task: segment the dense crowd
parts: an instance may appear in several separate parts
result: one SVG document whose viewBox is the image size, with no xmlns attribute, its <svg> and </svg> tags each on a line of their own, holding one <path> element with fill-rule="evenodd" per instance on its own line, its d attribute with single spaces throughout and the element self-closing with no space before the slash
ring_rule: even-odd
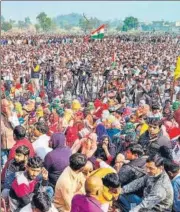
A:
<svg viewBox="0 0 180 212">
<path fill-rule="evenodd" d="M 163 35 L 144 34 L 136 35 L 125 34 L 117 36 L 107 36 L 100 40 L 88 40 L 81 36 L 37 35 L 10 35 L 2 36 L 0 41 L 1 47 L 1 151 L 1 210 L 13 212 L 109 212 L 115 211 L 130 212 L 171 212 L 180 212 L 180 78 L 174 80 L 174 73 L 177 59 L 180 54 L 180 36 L 167 34 Z"/>
</svg>

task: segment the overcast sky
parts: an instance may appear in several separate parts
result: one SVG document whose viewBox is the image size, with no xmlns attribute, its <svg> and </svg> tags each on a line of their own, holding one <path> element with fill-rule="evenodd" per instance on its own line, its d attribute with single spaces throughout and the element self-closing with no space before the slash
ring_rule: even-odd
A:
<svg viewBox="0 0 180 212">
<path fill-rule="evenodd" d="M 63 14 L 68 14 L 73 12 L 81 14 L 85 13 L 87 17 L 92 17 L 90 16 L 96 17 L 103 20 L 115 19 L 115 18 L 123 20 L 126 17 L 131 15 L 137 17 L 141 21 L 163 20 L 162 19 L 169 21 L 180 21 L 180 1 L 23 1 L 25 2 L 19 1 L 1 1 L 1 13 L 7 20 L 11 19 L 16 20 L 22 20 L 26 17 L 29 16 L 33 22 L 36 20 L 36 16 L 41 12 L 44 11 L 48 16 L 53 17 Z"/>
</svg>

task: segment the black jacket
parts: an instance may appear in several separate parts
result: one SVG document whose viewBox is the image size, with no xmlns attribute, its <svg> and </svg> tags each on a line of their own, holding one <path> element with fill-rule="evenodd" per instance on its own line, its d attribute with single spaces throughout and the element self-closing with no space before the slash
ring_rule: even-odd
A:
<svg viewBox="0 0 180 212">
<path fill-rule="evenodd" d="M 120 170 L 119 173 L 118 173 L 121 185 L 122 186 L 123 186 L 133 181 L 134 180 L 139 178 L 145 175 L 144 167 L 146 162 L 146 158 L 142 157 L 139 158 L 129 162 L 128 164 L 124 164 Z"/>
<path fill-rule="evenodd" d="M 153 153 L 153 155 L 157 154 L 159 149 L 161 146 L 165 146 L 169 148 L 170 149 L 172 149 L 172 145 L 169 139 L 165 136 L 163 136 L 160 132 L 156 139 L 152 142 L 150 142 L 150 138 L 149 133 L 147 130 L 145 133 L 141 135 L 138 142 L 143 148 L 147 155 L 152 155 Z"/>
<path fill-rule="evenodd" d="M 133 181 L 122 188 L 122 193 L 126 194 L 133 193 L 134 193 L 141 188 L 143 188 L 143 198 L 141 203 L 131 210 L 133 212 L 138 212 L 141 208 L 143 209 L 147 209 L 153 212 L 168 212 L 172 211 L 173 199 L 173 189 L 169 178 L 165 171 L 163 173 L 158 176 L 154 177 L 150 177 L 147 175 Z"/>
</svg>

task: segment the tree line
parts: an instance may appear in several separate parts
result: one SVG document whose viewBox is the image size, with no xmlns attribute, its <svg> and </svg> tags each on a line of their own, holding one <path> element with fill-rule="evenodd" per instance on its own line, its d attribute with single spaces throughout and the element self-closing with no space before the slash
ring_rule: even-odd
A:
<svg viewBox="0 0 180 212">
<path fill-rule="evenodd" d="M 66 15 L 60 15 L 54 18 L 49 17 L 45 12 L 41 12 L 41 13 L 37 15 L 35 24 L 33 24 L 32 23 L 29 17 L 27 17 L 23 20 L 15 21 L 11 19 L 7 21 L 2 15 L 1 18 L 1 28 L 3 31 L 7 31 L 13 29 L 11 28 L 16 27 L 20 29 L 28 29 L 30 25 L 31 27 L 32 25 L 36 28 L 36 32 L 49 32 L 54 31 L 57 29 L 62 29 L 69 30 L 73 28 L 74 27 L 78 27 L 82 32 L 87 33 L 95 29 L 102 24 L 106 24 L 107 29 L 114 29 L 117 31 L 122 31 L 126 32 L 132 30 L 132 29 L 136 30 L 140 25 L 143 31 L 145 31 L 149 29 L 147 25 L 139 22 L 138 18 L 131 16 L 127 17 L 122 21 L 117 19 L 104 21 L 99 19 L 95 17 L 91 17 L 89 18 L 84 15 L 73 13 Z M 165 21 L 160 21 L 162 26 L 164 22 Z"/>
<path fill-rule="evenodd" d="M 125 18 L 124 22 L 121 21 L 116 19 L 116 20 L 103 21 L 95 17 L 92 17 L 88 18 L 84 15 L 76 14 L 77 13 L 72 13 L 68 15 L 60 15 L 54 18 L 49 18 L 45 12 L 41 12 L 41 13 L 37 15 L 35 24 L 33 24 L 35 27 L 37 32 L 46 32 L 55 30 L 57 28 L 61 28 L 67 30 L 71 29 L 73 27 L 79 27 L 82 31 L 86 33 L 96 28 L 102 24 L 107 24 L 105 25 L 109 28 L 113 28 L 112 27 L 118 30 L 119 31 L 127 31 L 133 29 L 137 29 L 138 25 L 139 22 L 137 18 L 133 17 L 129 17 Z M 32 23 L 29 17 L 27 17 L 23 20 L 15 21 L 11 19 L 7 21 L 2 15 L 1 17 L 1 28 L 3 31 L 7 31 L 13 29 L 11 28 L 16 27 L 20 29 L 25 29 L 29 27 Z"/>
</svg>

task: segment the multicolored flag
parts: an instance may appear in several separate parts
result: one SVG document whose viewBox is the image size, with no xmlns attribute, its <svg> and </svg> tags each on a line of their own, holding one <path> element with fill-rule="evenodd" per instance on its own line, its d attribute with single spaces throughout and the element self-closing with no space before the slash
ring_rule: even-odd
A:
<svg viewBox="0 0 180 212">
<path fill-rule="evenodd" d="M 102 25 L 92 32 L 91 33 L 91 37 L 90 35 L 91 39 L 102 39 L 104 36 L 105 25 L 104 24 Z"/>
</svg>

